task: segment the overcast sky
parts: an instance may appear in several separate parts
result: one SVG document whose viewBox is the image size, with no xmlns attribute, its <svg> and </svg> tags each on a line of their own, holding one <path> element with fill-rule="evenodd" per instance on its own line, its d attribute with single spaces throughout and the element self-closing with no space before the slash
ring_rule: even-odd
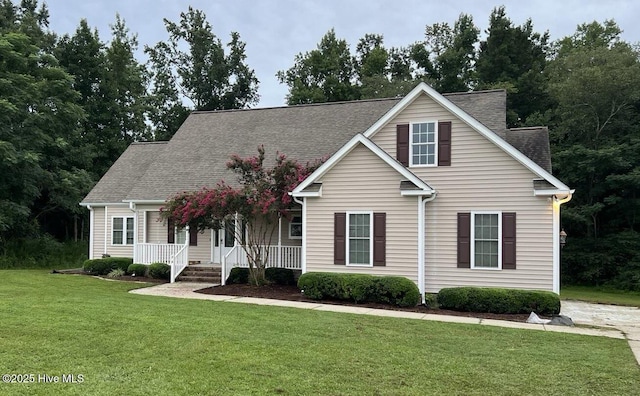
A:
<svg viewBox="0 0 640 396">
<path fill-rule="evenodd" d="M 489 1 L 433 0 L 232 0 L 48 0 L 50 28 L 58 34 L 73 33 L 83 17 L 92 28 L 97 28 L 103 41 L 107 41 L 110 36 L 109 25 L 113 23 L 118 12 L 132 32 L 137 34 L 140 45 L 140 61 L 146 60 L 142 52 L 144 45 L 152 45 L 167 38 L 162 18 L 178 21 L 180 12 L 186 11 L 189 5 L 204 11 L 216 34 L 224 43 L 228 42 L 230 31 L 237 31 L 246 44 L 247 64 L 256 71 L 259 81 L 260 107 L 284 105 L 287 86 L 279 84 L 275 76 L 276 72 L 291 67 L 296 54 L 313 49 L 328 30 L 334 28 L 338 37 L 347 40 L 353 51 L 358 40 L 367 33 L 383 34 L 386 47 L 404 46 L 424 38 L 425 26 L 438 22 L 453 23 L 461 13 L 471 14 L 476 25 L 484 32 L 487 28 L 490 12 L 496 6 L 505 5 L 507 16 L 518 26 L 531 17 L 536 32 L 549 31 L 552 40 L 573 34 L 578 24 L 613 18 L 624 31 L 623 39 L 632 42 L 640 42 L 640 0 L 601 0 L 597 1 L 555 0 L 503 1 L 494 3 Z"/>
</svg>

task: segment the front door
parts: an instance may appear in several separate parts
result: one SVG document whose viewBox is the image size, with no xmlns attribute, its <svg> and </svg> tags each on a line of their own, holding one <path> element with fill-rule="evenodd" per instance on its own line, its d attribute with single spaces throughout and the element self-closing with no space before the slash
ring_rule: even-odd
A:
<svg viewBox="0 0 640 396">
<path fill-rule="evenodd" d="M 212 260 L 216 263 L 221 263 L 223 257 L 231 251 L 234 246 L 235 220 L 229 220 L 225 222 L 224 228 L 215 231 L 212 240 L 212 248 L 213 256 Z"/>
</svg>

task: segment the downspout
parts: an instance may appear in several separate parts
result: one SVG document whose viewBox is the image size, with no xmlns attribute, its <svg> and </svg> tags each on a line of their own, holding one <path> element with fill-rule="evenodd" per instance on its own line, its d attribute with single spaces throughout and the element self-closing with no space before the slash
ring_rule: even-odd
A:
<svg viewBox="0 0 640 396">
<path fill-rule="evenodd" d="M 418 197 L 418 283 L 422 304 L 425 304 L 425 242 L 426 234 L 425 236 L 426 213 L 426 203 L 433 201 L 437 196 L 437 192 L 434 192 L 431 196 L 424 198 L 421 196 Z"/>
<path fill-rule="evenodd" d="M 301 272 L 302 274 L 306 273 L 306 255 L 307 233 L 307 222 L 306 215 L 307 211 L 306 204 L 306 197 L 301 200 L 294 196 L 292 196 L 294 201 L 302 206 L 302 237 L 301 260 Z"/>
<path fill-rule="evenodd" d="M 553 229 L 552 233 L 553 243 L 552 241 L 553 258 L 552 283 L 553 292 L 560 295 L 560 249 L 561 251 L 560 242 L 560 207 L 561 205 L 570 201 L 575 190 L 570 190 L 569 194 L 564 199 L 558 199 L 554 195 L 552 199 L 552 225 Z"/>
<path fill-rule="evenodd" d="M 134 263 L 138 263 L 138 256 L 137 252 L 138 242 L 138 218 L 136 208 L 136 204 L 130 200 L 129 205 L 129 209 L 133 212 L 134 216 L 134 227 L 133 234 L 134 232 L 133 245 L 133 261 Z M 125 224 L 125 235 L 126 233 L 126 222 Z M 126 234 L 125 236 L 125 243 L 126 241 Z"/>
</svg>

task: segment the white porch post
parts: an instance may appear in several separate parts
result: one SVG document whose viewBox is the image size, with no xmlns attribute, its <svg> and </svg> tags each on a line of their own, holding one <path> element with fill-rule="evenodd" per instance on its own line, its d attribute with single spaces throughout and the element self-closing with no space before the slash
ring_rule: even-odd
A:
<svg viewBox="0 0 640 396">
<path fill-rule="evenodd" d="M 105 211 L 105 215 L 104 226 L 105 224 L 104 231 L 104 247 L 103 254 L 106 254 L 107 252 L 107 241 L 109 229 L 108 226 L 108 208 L 105 204 L 104 211 Z"/>
<path fill-rule="evenodd" d="M 281 268 L 282 266 L 282 242 L 281 238 L 282 234 L 282 216 L 283 215 L 279 214 L 278 221 L 278 257 L 277 261 L 278 263 L 278 267 Z"/>
</svg>

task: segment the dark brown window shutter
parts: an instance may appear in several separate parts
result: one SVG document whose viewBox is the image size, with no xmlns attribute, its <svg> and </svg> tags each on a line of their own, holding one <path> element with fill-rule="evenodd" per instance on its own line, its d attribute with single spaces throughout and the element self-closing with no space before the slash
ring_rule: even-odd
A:
<svg viewBox="0 0 640 396">
<path fill-rule="evenodd" d="M 373 229 L 373 266 L 386 266 L 386 213 L 374 213 Z"/>
<path fill-rule="evenodd" d="M 452 124 L 449 120 L 445 122 L 438 122 L 438 166 L 451 166 L 451 134 Z"/>
<path fill-rule="evenodd" d="M 516 213 L 506 213 L 502 213 L 502 269 L 516 269 Z"/>
<path fill-rule="evenodd" d="M 175 224 L 173 220 L 172 219 L 168 219 L 167 226 L 167 238 L 168 244 L 174 244 L 175 242 Z"/>
<path fill-rule="evenodd" d="M 470 261 L 471 227 L 471 213 L 458 213 L 458 230 L 457 257 L 458 261 L 457 266 L 459 268 L 470 268 L 471 260 Z"/>
<path fill-rule="evenodd" d="M 346 265 L 346 213 L 334 213 L 334 264 L 339 265 Z"/>
<path fill-rule="evenodd" d="M 409 166 L 409 124 L 398 124 L 397 127 L 397 147 L 396 149 L 397 159 L 401 164 L 405 166 Z"/>
<path fill-rule="evenodd" d="M 198 234 L 198 230 L 195 224 L 190 224 L 189 227 L 189 245 L 192 246 L 197 246 Z"/>
</svg>

